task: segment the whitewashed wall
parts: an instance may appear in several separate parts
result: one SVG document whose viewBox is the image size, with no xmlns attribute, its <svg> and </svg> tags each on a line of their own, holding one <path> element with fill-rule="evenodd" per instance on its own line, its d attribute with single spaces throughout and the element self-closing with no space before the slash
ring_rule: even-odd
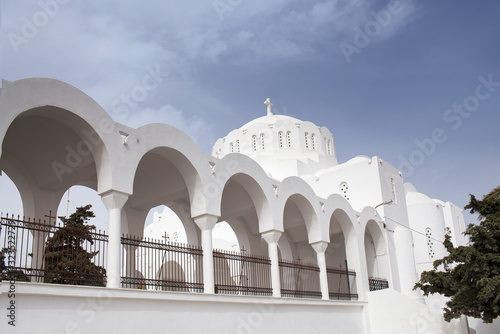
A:
<svg viewBox="0 0 500 334">
<path fill-rule="evenodd" d="M 7 325 L 6 309 L 10 299 L 6 295 L 9 287 L 4 281 L 1 286 L 1 308 L 0 333 L 28 333 L 32 334 L 89 333 L 173 333 L 177 334 L 190 333 L 236 334 L 263 333 L 311 334 L 322 333 L 344 333 L 348 334 L 365 333 L 363 309 L 367 303 L 312 300 L 276 299 L 264 297 L 251 297 L 142 291 L 136 290 L 115 290 L 102 288 L 24 283 L 16 283 L 16 327 Z"/>
</svg>

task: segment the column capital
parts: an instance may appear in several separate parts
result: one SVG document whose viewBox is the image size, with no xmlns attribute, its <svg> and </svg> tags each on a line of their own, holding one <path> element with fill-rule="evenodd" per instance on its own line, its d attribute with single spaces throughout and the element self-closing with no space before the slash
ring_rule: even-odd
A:
<svg viewBox="0 0 500 334">
<path fill-rule="evenodd" d="M 128 199 L 131 194 L 126 193 L 112 189 L 100 194 L 102 200 L 104 204 L 108 210 L 115 209 L 121 209 L 124 205 Z"/>
<path fill-rule="evenodd" d="M 283 232 L 276 230 L 268 230 L 270 231 L 262 232 L 261 234 L 262 238 L 269 244 L 278 242 Z"/>
<path fill-rule="evenodd" d="M 217 222 L 219 218 L 220 217 L 210 214 L 203 214 L 192 218 L 196 224 L 202 231 L 207 230 L 212 230 Z"/>
<path fill-rule="evenodd" d="M 324 241 L 319 241 L 310 244 L 312 248 L 317 252 L 315 253 L 324 253 L 326 250 L 329 244 L 328 242 Z"/>
</svg>

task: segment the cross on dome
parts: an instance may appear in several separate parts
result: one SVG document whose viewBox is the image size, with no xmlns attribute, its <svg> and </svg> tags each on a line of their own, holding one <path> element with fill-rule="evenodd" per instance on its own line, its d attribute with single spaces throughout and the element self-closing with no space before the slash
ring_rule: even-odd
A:
<svg viewBox="0 0 500 334">
<path fill-rule="evenodd" d="M 273 105 L 270 100 L 270 98 L 267 98 L 265 102 L 264 103 L 266 106 L 267 104 L 267 113 L 268 117 L 269 115 L 273 115 L 272 111 L 271 113 L 271 108 Z"/>
</svg>

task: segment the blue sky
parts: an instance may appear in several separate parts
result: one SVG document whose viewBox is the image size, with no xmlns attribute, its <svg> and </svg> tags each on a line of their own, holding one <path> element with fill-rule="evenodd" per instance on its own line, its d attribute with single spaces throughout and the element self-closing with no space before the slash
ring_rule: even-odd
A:
<svg viewBox="0 0 500 334">
<path fill-rule="evenodd" d="M 59 79 L 78 87 L 96 100 L 118 121 L 131 126 L 154 122 L 169 123 L 187 132 L 207 154 L 217 139 L 266 112 L 263 101 L 270 96 L 275 111 L 328 127 L 334 135 L 340 163 L 359 155 L 378 156 L 404 171 L 405 179 L 431 197 L 453 202 L 462 207 L 468 202 L 468 194 L 484 195 L 500 183 L 499 171 L 500 117 L 500 81 L 500 20 L 500 3 L 496 1 L 308 1 L 221 0 L 217 1 L 81 1 L 55 0 L 29 1 L 0 0 L 2 13 L 1 44 L 1 77 L 10 81 L 28 77 L 47 77 Z M 123 95 L 131 96 L 149 72 L 158 72 L 158 86 L 126 105 Z M 10 205 L 5 177 L 1 177 L 3 205 Z M 465 103 L 471 111 L 458 112 L 454 105 Z M 481 98 L 476 98 L 478 85 L 484 86 L 479 90 Z M 483 85 L 490 80 L 489 90 Z"/>
</svg>

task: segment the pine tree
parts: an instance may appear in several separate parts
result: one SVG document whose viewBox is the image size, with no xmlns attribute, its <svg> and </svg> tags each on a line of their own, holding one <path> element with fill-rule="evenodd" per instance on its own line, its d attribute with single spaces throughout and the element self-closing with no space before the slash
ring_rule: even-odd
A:
<svg viewBox="0 0 500 334">
<path fill-rule="evenodd" d="M 464 233 L 470 240 L 467 246 L 454 247 L 449 232 L 446 234 L 444 243 L 449 255 L 433 263 L 434 270 L 422 272 L 420 281 L 414 286 L 423 290 L 425 296 L 435 293 L 450 297 L 444 310 L 444 317 L 446 321 L 465 315 L 481 319 L 486 323 L 490 323 L 499 316 L 500 312 L 500 188 L 499 186 L 481 200 L 477 200 L 475 196 L 471 195 L 470 202 L 464 209 L 470 209 L 470 213 L 478 213 L 481 221 L 479 225 L 470 224 Z"/>
<path fill-rule="evenodd" d="M 85 243 L 92 245 L 94 242 L 91 232 L 96 227 L 93 225 L 86 225 L 89 219 L 95 217 L 94 213 L 90 211 L 91 205 L 87 205 L 83 207 L 79 207 L 67 218 L 60 216 L 59 218 L 65 225 L 57 230 L 52 237 L 48 238 L 45 249 L 44 272 L 44 282 L 49 283 L 83 285 L 104 286 L 106 273 L 105 268 L 96 265 L 91 261 L 100 251 L 89 252 L 82 246 Z"/>
</svg>

